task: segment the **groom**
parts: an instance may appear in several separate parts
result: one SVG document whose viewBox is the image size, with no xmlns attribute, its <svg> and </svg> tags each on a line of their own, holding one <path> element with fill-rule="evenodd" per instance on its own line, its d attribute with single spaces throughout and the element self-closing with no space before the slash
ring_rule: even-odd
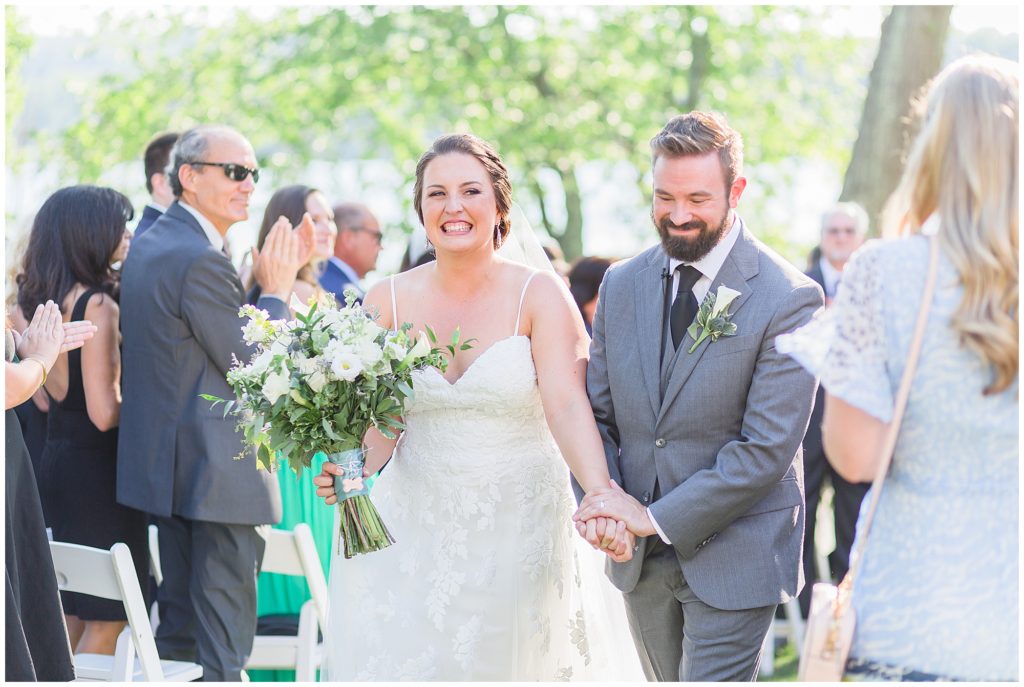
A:
<svg viewBox="0 0 1024 687">
<path fill-rule="evenodd" d="M 632 561 L 608 564 L 609 578 L 624 594 L 631 631 L 648 679 L 663 681 L 753 680 L 757 675 L 761 647 L 777 605 L 796 595 L 802 586 L 801 552 L 804 523 L 801 444 L 808 422 L 817 381 L 774 347 L 775 337 L 807 322 L 824 301 L 819 287 L 756 239 L 735 211 L 747 181 L 742 175 L 742 138 L 718 115 L 695 111 L 672 119 L 652 141 L 654 194 L 652 217 L 662 244 L 609 269 L 599 292 L 587 378 L 588 390 L 614 483 L 585 497 L 576 518 L 580 523 L 602 515 L 625 521 L 638 540 Z M 719 308 L 735 297 L 706 333 L 697 305 L 717 295 Z"/>
</svg>

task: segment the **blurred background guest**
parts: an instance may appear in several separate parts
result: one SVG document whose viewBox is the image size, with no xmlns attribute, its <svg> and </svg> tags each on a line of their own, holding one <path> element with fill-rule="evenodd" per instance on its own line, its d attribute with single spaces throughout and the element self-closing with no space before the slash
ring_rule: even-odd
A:
<svg viewBox="0 0 1024 687">
<path fill-rule="evenodd" d="M 36 307 L 31 321 L 20 336 L 12 329 L 9 321 L 5 323 L 5 564 L 5 679 L 9 681 L 72 681 L 75 676 L 70 647 L 44 524 L 37 486 L 17 419 L 12 408 L 24 402 L 43 385 L 59 353 L 79 347 L 96 332 L 90 322 L 80 322 L 62 328 L 60 309 L 52 300 Z"/>
<path fill-rule="evenodd" d="M 299 270 L 293 288 L 293 294 L 305 304 L 312 297 L 318 297 L 325 292 L 318 282 L 317 275 L 326 267 L 326 260 L 333 255 L 335 241 L 338 231 L 334 221 L 333 211 L 320 191 L 306 185 L 292 185 L 277 190 L 271 197 L 264 214 L 257 240 L 257 249 L 262 250 L 269 232 L 279 218 L 284 217 L 295 228 L 302 223 L 304 215 L 308 213 L 313 223 L 315 247 L 311 260 Z M 255 304 L 262 293 L 249 271 L 242 277 L 248 289 L 247 296 L 248 302 Z"/>
<path fill-rule="evenodd" d="M 412 231 L 407 242 L 407 246 L 400 263 L 399 270 L 400 273 L 435 260 L 435 255 L 428 244 L 425 231 L 421 225 L 417 225 Z"/>
<path fill-rule="evenodd" d="M 366 292 L 360 283 L 367 273 L 375 269 L 378 257 L 381 250 L 383 237 L 378 220 L 366 205 L 357 203 L 348 202 L 335 205 L 333 210 L 338 232 L 333 253 L 320 276 L 320 284 L 329 292 L 334 294 L 339 304 L 344 304 L 344 290 L 350 286 L 357 290 L 359 303 Z"/>
<path fill-rule="evenodd" d="M 49 299 L 58 303 L 66 321 L 90 320 L 98 329 L 87 346 L 59 356 L 43 385 L 49 397 L 49 413 L 45 446 L 40 461 L 40 497 L 54 539 L 108 550 L 117 541 L 129 545 L 141 587 L 147 589 L 148 557 L 145 514 L 118 504 L 115 495 L 118 424 L 121 406 L 118 289 L 118 277 L 111 264 L 124 260 L 131 238 L 126 226 L 133 214 L 129 199 L 115 190 L 94 186 L 73 186 L 56 191 L 41 207 L 33 224 L 18 280 L 18 305 L 24 317 Z M 121 602 L 73 593 L 63 593 L 63 602 L 71 643 L 77 653 L 113 654 L 117 638 L 127 619 Z"/>
<path fill-rule="evenodd" d="M 143 209 L 143 212 L 134 232 L 135 237 L 140 237 L 158 217 L 165 212 L 174 199 L 165 171 L 169 161 L 170 153 L 178 137 L 178 132 L 166 132 L 157 135 L 147 144 L 144 154 L 144 169 L 146 180 L 146 188 L 150 196 L 150 200 Z"/>
<path fill-rule="evenodd" d="M 856 679 L 1008 681 L 1018 680 L 1019 347 L 1019 84 L 1016 64 L 997 58 L 975 56 L 958 59 L 943 70 L 928 90 L 922 124 L 900 182 L 885 211 L 885 233 L 910 235 L 900 240 L 869 243 L 849 261 L 835 305 L 820 320 L 776 341 L 780 351 L 789 352 L 820 377 L 826 389 L 823 435 L 829 460 L 840 475 L 852 482 L 874 479 L 882 459 L 881 450 L 914 328 L 928 269 L 930 240 L 939 247 L 937 282 L 906 410 L 852 597 L 857 625 L 846 675 Z M 835 336 L 827 336 L 829 319 Z"/>
<path fill-rule="evenodd" d="M 813 582 L 819 579 L 817 571 L 816 530 L 818 510 L 824 487 L 831 484 L 835 547 L 826 562 L 828 569 L 820 571 L 826 579 L 841 580 L 849 568 L 849 556 L 861 502 L 870 484 L 848 482 L 829 465 L 821 440 L 821 426 L 824 404 L 824 388 L 819 385 L 804 444 L 804 479 L 806 502 L 806 519 L 803 558 L 805 585 L 798 597 L 802 615 L 807 618 Z M 826 305 L 830 305 L 837 293 L 845 266 L 850 257 L 865 241 L 869 223 L 866 211 L 857 203 L 841 201 L 822 214 L 820 242 L 812 252 L 807 275 L 823 288 Z"/>
<path fill-rule="evenodd" d="M 597 302 L 598 290 L 605 273 L 612 263 L 610 259 L 594 256 L 585 256 L 578 259 L 568 271 L 567 275 L 571 293 L 583 317 L 588 335 L 592 335 L 592 323 Z"/>
<path fill-rule="evenodd" d="M 563 250 L 556 240 L 551 238 L 541 239 L 542 250 L 543 249 L 555 272 L 567 282 L 568 282 L 567 276 L 570 269 L 569 265 L 565 259 Z"/>
</svg>

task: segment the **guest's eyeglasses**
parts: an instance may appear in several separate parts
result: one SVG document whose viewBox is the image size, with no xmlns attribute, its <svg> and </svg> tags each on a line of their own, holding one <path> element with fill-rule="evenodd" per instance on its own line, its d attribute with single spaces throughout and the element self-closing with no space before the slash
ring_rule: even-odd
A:
<svg viewBox="0 0 1024 687">
<path fill-rule="evenodd" d="M 187 163 L 193 166 L 214 166 L 222 168 L 226 176 L 233 181 L 238 182 L 243 182 L 250 174 L 256 184 L 259 179 L 259 170 L 248 168 L 240 164 L 198 161 Z"/>
<path fill-rule="evenodd" d="M 374 239 L 377 245 L 382 245 L 382 240 L 383 236 L 382 232 L 362 227 L 354 227 L 349 230 L 355 232 L 362 232 L 370 234 Z"/>
<path fill-rule="evenodd" d="M 844 234 L 850 236 L 856 234 L 856 228 L 852 227 L 828 227 L 825 233 L 829 235 L 835 235 Z"/>
</svg>

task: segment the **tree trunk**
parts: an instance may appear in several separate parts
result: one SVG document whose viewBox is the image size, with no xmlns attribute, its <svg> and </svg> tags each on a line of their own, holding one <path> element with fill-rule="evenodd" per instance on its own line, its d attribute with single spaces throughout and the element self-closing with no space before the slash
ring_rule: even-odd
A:
<svg viewBox="0 0 1024 687">
<path fill-rule="evenodd" d="M 863 205 L 872 221 L 872 233 L 878 233 L 879 222 L 885 202 L 896 187 L 903 169 L 908 143 L 912 134 L 906 120 L 911 100 L 925 83 L 938 72 L 941 66 L 952 6 L 894 6 L 882 25 L 879 47 L 869 78 L 869 84 L 858 135 L 846 173 L 840 200 L 858 202 Z"/>
<path fill-rule="evenodd" d="M 574 166 L 566 170 L 556 166 L 556 170 L 559 174 L 565 194 L 566 222 L 564 231 L 558 240 L 567 262 L 571 262 L 583 254 L 582 237 L 583 226 L 582 207 L 582 200 L 577 181 Z"/>
</svg>

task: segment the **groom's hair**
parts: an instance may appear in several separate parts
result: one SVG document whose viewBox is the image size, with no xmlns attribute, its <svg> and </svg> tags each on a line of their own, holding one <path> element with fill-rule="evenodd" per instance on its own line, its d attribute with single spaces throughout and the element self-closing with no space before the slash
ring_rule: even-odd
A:
<svg viewBox="0 0 1024 687">
<path fill-rule="evenodd" d="M 425 223 L 422 208 L 422 198 L 425 170 L 428 164 L 436 157 L 451 153 L 461 153 L 473 156 L 483 165 L 491 180 L 499 216 L 498 225 L 494 228 L 493 247 L 498 248 L 509 234 L 511 225 L 509 215 L 512 204 L 512 188 L 508 170 L 493 146 L 483 139 L 470 134 L 449 134 L 439 137 L 421 157 L 416 166 L 414 189 L 414 205 L 421 223 Z"/>
<path fill-rule="evenodd" d="M 727 193 L 734 180 L 742 174 L 743 152 L 743 143 L 741 135 L 729 126 L 724 116 L 717 113 L 693 111 L 686 114 L 673 117 L 657 135 L 651 139 L 652 167 L 659 157 L 675 158 L 702 155 L 717 151 L 725 177 Z"/>
</svg>

